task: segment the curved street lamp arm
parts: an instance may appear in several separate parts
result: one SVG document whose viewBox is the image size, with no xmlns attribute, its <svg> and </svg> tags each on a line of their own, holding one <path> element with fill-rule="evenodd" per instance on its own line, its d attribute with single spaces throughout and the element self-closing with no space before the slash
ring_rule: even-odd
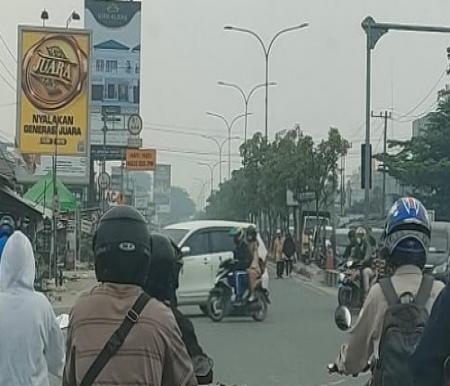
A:
<svg viewBox="0 0 450 386">
<path fill-rule="evenodd" d="M 248 99 L 249 101 L 254 92 L 261 88 L 265 87 L 267 85 L 264 83 L 254 86 L 253 89 L 249 92 Z M 270 86 L 274 86 L 278 84 L 275 82 L 269 82 L 268 85 Z"/>
<path fill-rule="evenodd" d="M 226 118 L 223 116 L 219 114 L 211 112 L 206 112 L 206 114 L 214 117 L 219 118 L 223 121 L 228 129 L 230 128 L 230 126 Z"/>
<path fill-rule="evenodd" d="M 205 135 L 200 135 L 200 137 L 214 141 L 218 146 L 220 149 L 220 142 L 215 138 L 211 136 Z"/>
<path fill-rule="evenodd" d="M 248 113 L 246 114 L 241 114 L 235 117 L 232 121 L 229 127 L 230 129 L 231 130 L 235 123 L 240 119 L 246 116 L 246 115 L 250 115 L 253 113 Z"/>
<path fill-rule="evenodd" d="M 303 24 L 296 26 L 290 27 L 282 30 L 275 34 L 270 43 L 267 50 L 267 55 L 269 55 L 274 43 L 277 39 L 280 36 L 286 33 L 294 31 L 299 30 L 308 26 L 310 24 L 308 23 L 303 23 Z"/>
<path fill-rule="evenodd" d="M 198 162 L 198 165 L 203 166 L 205 166 L 209 168 L 212 173 L 213 169 L 213 168 L 210 164 L 202 162 Z"/>
<path fill-rule="evenodd" d="M 260 43 L 266 57 L 268 56 L 269 52 L 270 51 L 266 48 L 265 44 L 259 35 L 253 31 L 248 29 L 236 27 L 228 26 L 224 27 L 225 30 L 228 30 L 240 32 L 247 33 L 255 37 L 259 42 Z"/>
<path fill-rule="evenodd" d="M 223 86 L 230 87 L 235 89 L 239 91 L 243 98 L 245 103 L 247 103 L 248 99 L 244 91 L 239 85 L 232 83 L 220 81 L 219 83 L 218 81 L 218 85 Z"/>
</svg>

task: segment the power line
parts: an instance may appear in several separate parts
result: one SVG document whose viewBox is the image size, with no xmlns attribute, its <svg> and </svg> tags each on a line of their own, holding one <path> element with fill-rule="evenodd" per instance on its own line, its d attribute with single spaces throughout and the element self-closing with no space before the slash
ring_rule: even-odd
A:
<svg viewBox="0 0 450 386">
<path fill-rule="evenodd" d="M 400 119 L 407 117 L 410 117 L 412 113 L 416 111 L 430 96 L 436 88 L 440 83 L 444 76 L 446 75 L 447 71 L 447 66 L 440 75 L 438 79 L 431 89 L 430 90 L 415 106 L 406 113 L 397 118 Z"/>
<path fill-rule="evenodd" d="M 12 58 L 15 63 L 17 63 L 17 59 L 15 55 L 12 52 L 7 43 L 3 37 L 1 33 L 0 34 L 0 39 L 6 48 L 8 52 Z"/>
<path fill-rule="evenodd" d="M 13 92 L 16 92 L 16 88 L 12 85 L 9 82 L 3 75 L 3 74 L 0 73 L 0 77 L 5 83 L 6 84 L 10 87 Z"/>
<path fill-rule="evenodd" d="M 14 75 L 4 62 L 1 58 L 0 56 L 0 63 L 11 77 L 15 82 L 16 80 L 16 79 Z"/>
</svg>

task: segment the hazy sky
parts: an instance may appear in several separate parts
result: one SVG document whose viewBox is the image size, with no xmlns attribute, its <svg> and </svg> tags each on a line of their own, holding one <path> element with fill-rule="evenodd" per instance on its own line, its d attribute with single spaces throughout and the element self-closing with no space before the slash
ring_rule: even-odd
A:
<svg viewBox="0 0 450 386">
<path fill-rule="evenodd" d="M 200 182 L 195 179 L 209 180 L 209 170 L 196 164 L 202 161 L 217 161 L 217 147 L 213 142 L 197 136 L 177 133 L 172 130 L 208 134 L 225 138 L 225 129 L 221 122 L 205 115 L 207 110 L 233 117 L 243 111 L 243 103 L 236 91 L 216 86 L 218 80 L 235 82 L 247 89 L 264 81 L 264 64 L 262 51 L 256 40 L 247 35 L 224 31 L 222 26 L 230 24 L 255 30 L 267 40 L 280 29 L 305 22 L 311 23 L 309 28 L 283 36 L 276 42 L 271 57 L 270 80 L 278 82 L 278 86 L 272 88 L 270 98 L 270 135 L 299 123 L 304 130 L 318 139 L 324 136 L 330 126 L 338 127 L 353 146 L 348 159 L 349 171 L 358 167 L 359 146 L 364 137 L 365 81 L 365 35 L 360 25 L 363 18 L 370 14 L 378 21 L 438 25 L 448 25 L 450 2 L 446 0 L 339 0 L 143 0 L 142 31 L 142 95 L 141 112 L 145 120 L 144 145 L 166 150 L 159 153 L 159 161 L 173 164 L 173 183 L 185 187 L 197 198 Z M 442 88 L 448 77 L 441 77 L 447 64 L 446 48 L 450 43 L 449 35 L 390 32 L 379 43 L 374 53 L 373 68 L 373 110 L 393 108 L 397 118 L 403 114 L 417 115 L 431 108 L 435 100 L 435 91 L 412 112 L 437 83 Z M 17 24 L 40 24 L 40 11 L 45 7 L 50 13 L 49 26 L 62 26 L 73 8 L 84 16 L 83 0 L 1 0 L 3 19 L 0 33 L 16 54 Z M 0 80 L 0 110 L 3 114 L 0 129 L 1 136 L 12 136 L 15 128 L 15 93 Z M 250 133 L 264 128 L 264 93 L 261 89 L 251 100 L 249 126 Z M 389 135 L 405 139 L 411 135 L 411 123 L 394 121 Z M 374 149 L 381 150 L 381 123 L 374 120 L 372 134 Z M 15 75 L 15 66 L 4 47 L 0 42 L 0 56 Z M 243 126 L 237 124 L 233 134 L 243 136 Z M 239 157 L 233 156 L 233 167 L 239 167 Z M 233 142 L 233 154 L 238 153 L 238 142 Z M 6 71 L 0 65 L 0 73 L 8 78 Z M 223 176 L 227 170 L 224 164 Z"/>
</svg>

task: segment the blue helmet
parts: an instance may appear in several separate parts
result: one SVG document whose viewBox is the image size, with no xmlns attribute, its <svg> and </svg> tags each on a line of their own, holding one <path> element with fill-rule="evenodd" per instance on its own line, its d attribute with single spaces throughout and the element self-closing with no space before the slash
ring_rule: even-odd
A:
<svg viewBox="0 0 450 386">
<path fill-rule="evenodd" d="M 15 228 L 15 224 L 14 220 L 11 216 L 7 215 L 4 215 L 0 220 L 0 237 L 6 236 L 9 237 L 13 233 Z"/>
<path fill-rule="evenodd" d="M 420 201 L 412 197 L 406 197 L 398 200 L 392 207 L 388 214 L 384 232 L 384 246 L 389 257 L 394 250 L 405 253 L 420 254 L 424 254 L 429 250 L 431 231 L 431 226 L 427 211 Z"/>
</svg>

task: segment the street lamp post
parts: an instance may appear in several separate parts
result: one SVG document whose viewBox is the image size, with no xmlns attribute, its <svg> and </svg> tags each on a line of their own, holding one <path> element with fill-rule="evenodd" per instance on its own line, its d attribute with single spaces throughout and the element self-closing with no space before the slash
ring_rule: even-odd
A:
<svg viewBox="0 0 450 386">
<path fill-rule="evenodd" d="M 220 162 L 217 162 L 212 165 L 208 163 L 204 162 L 199 162 L 198 165 L 203 166 L 207 166 L 210 171 L 210 185 L 211 183 L 210 195 L 212 196 L 214 189 L 214 172 L 215 168 L 219 165 L 221 165 L 222 161 L 218 161 Z"/>
<path fill-rule="evenodd" d="M 370 132 L 371 106 L 371 54 L 380 38 L 391 30 L 417 32 L 450 33 L 450 27 L 429 26 L 401 24 L 379 23 L 374 20 L 370 15 L 363 20 L 361 25 L 365 32 L 367 37 L 366 46 L 366 131 L 365 136 L 364 179 L 365 201 L 365 219 L 367 223 L 370 212 L 370 178 L 371 172 Z"/>
<path fill-rule="evenodd" d="M 268 109 L 269 75 L 269 59 L 271 50 L 275 41 L 282 35 L 289 32 L 299 30 L 308 26 L 310 23 L 303 23 L 303 24 L 284 29 L 276 33 L 271 40 L 267 46 L 262 39 L 258 34 L 253 31 L 248 29 L 231 26 L 225 26 L 224 29 L 229 31 L 233 31 L 246 33 L 251 35 L 255 37 L 260 43 L 264 53 L 265 59 L 265 123 L 265 134 L 266 140 L 268 137 Z"/>
<path fill-rule="evenodd" d="M 74 9 L 71 14 L 69 16 L 66 21 L 66 29 L 68 29 L 70 24 L 72 20 L 79 21 L 81 19 L 79 13 L 77 13 Z"/>
<path fill-rule="evenodd" d="M 241 137 L 234 136 L 229 139 L 227 138 L 225 139 L 221 142 L 219 141 L 214 137 L 206 135 L 201 135 L 201 137 L 214 141 L 218 147 L 219 153 L 219 160 L 218 165 L 220 165 L 219 168 L 219 183 L 222 183 L 222 163 L 225 161 L 222 161 L 222 156 L 223 146 L 230 140 L 237 139 L 241 139 Z"/>
<path fill-rule="evenodd" d="M 221 81 L 219 81 L 218 84 L 220 86 L 224 86 L 233 88 L 239 91 L 243 97 L 245 109 L 245 113 L 244 134 L 244 142 L 248 141 L 247 140 L 248 113 L 248 108 L 250 99 L 254 93 L 254 92 L 263 87 L 265 87 L 265 84 L 259 84 L 255 86 L 246 94 L 244 90 L 239 85 L 232 83 Z M 275 82 L 269 82 L 269 86 L 274 86 L 278 84 Z"/>
<path fill-rule="evenodd" d="M 251 114 L 252 113 L 241 114 L 235 117 L 231 122 L 228 120 L 223 116 L 222 115 L 210 112 L 205 113 L 210 116 L 218 118 L 222 120 L 226 126 L 228 135 L 227 137 L 228 145 L 228 177 L 230 180 L 231 176 L 231 132 L 234 125 L 238 120 L 246 116 Z"/>
</svg>

